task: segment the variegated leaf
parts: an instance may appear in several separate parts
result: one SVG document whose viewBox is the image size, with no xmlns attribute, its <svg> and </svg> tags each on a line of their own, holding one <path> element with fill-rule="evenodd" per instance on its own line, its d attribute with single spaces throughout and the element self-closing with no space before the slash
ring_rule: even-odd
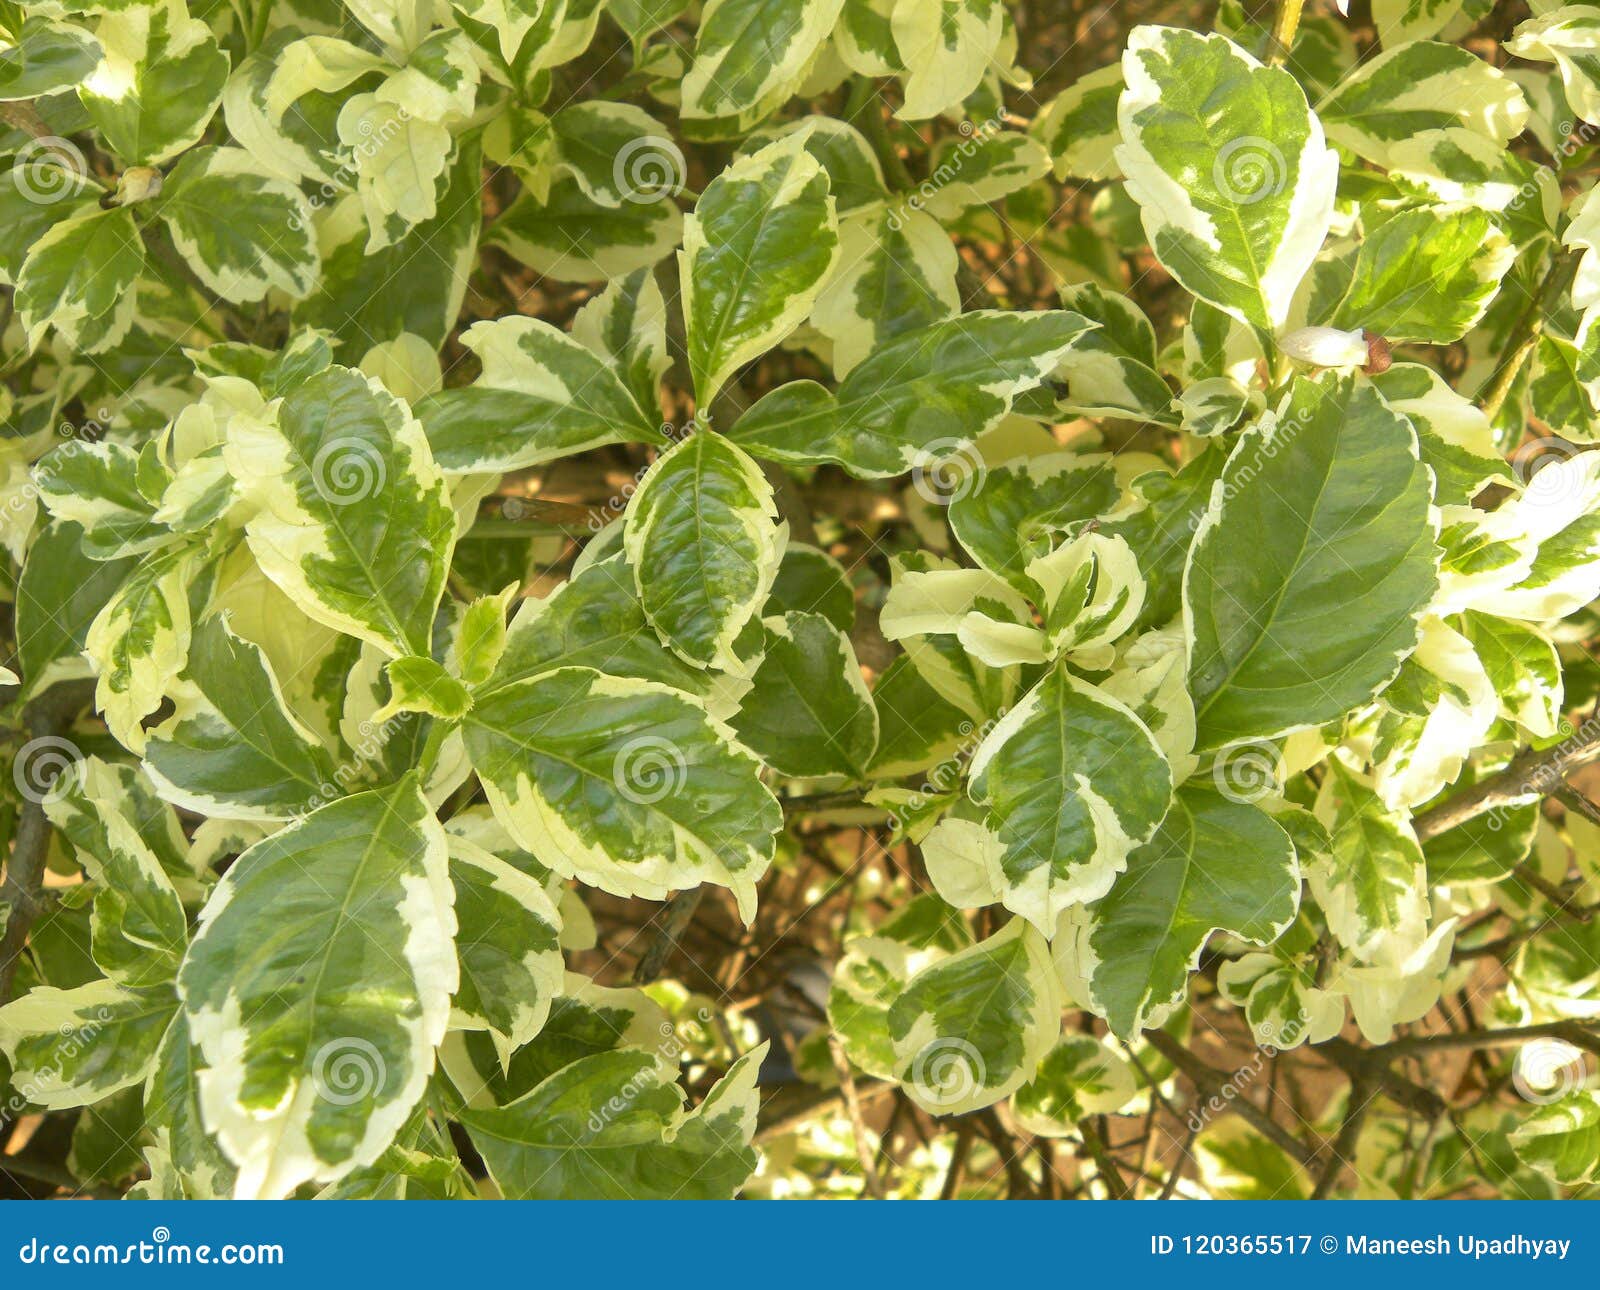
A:
<svg viewBox="0 0 1600 1290">
<path fill-rule="evenodd" d="M 1266 67 L 1225 38 L 1160 27 L 1139 27 L 1131 34 L 1122 66 L 1127 85 L 1118 106 L 1123 141 L 1115 154 L 1141 211 L 1147 236 L 1159 260 L 1188 290 L 1263 332 L 1273 331 L 1286 319 L 1293 296 L 1328 234 L 1339 164 L 1297 82 L 1283 69 Z"/>
<path fill-rule="evenodd" d="M 732 643 L 764 604 L 781 560 L 782 542 L 772 488 L 757 465 L 739 447 L 714 431 L 700 429 L 659 457 L 641 482 L 626 515 L 623 541 L 645 614 L 667 647 L 693 666 L 740 670 Z"/>
<path fill-rule="evenodd" d="M 367 793 L 329 805 L 248 849 L 225 875 L 204 911 L 179 980 L 188 1026 L 203 1060 L 197 1079 L 204 1122 L 239 1169 L 236 1197 L 282 1197 L 305 1181 L 332 1181 L 379 1158 L 412 1113 L 434 1068 L 434 1049 L 443 1038 L 459 976 L 452 941 L 456 929 L 444 834 L 411 776 L 390 790 Z"/>
<path fill-rule="evenodd" d="M 396 655 L 428 655 L 434 616 L 442 592 L 455 525 L 442 474 L 431 455 L 422 428 L 406 406 L 376 382 L 348 368 L 332 367 L 311 378 L 261 416 L 240 416 L 231 421 L 224 458 L 255 513 L 245 527 L 250 546 L 264 572 L 309 616 Z"/>
</svg>

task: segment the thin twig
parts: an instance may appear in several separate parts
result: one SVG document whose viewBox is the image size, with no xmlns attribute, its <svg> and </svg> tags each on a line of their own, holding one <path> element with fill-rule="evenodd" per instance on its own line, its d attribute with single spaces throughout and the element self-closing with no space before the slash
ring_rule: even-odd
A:
<svg viewBox="0 0 1600 1290">
<path fill-rule="evenodd" d="M 851 1125 L 857 1156 L 862 1169 L 865 1191 L 875 1199 L 884 1199 L 885 1195 L 882 1183 L 877 1171 L 872 1148 L 869 1142 L 859 1096 L 849 1061 L 837 1034 L 830 1030 L 827 1039 L 830 1055 L 839 1080 L 844 1102 Z"/>
<path fill-rule="evenodd" d="M 1221 1098 L 1246 1121 L 1302 1164 L 1309 1166 L 1315 1158 L 1317 1152 L 1301 1142 L 1244 1096 L 1227 1096 L 1228 1076 L 1199 1059 L 1169 1034 L 1158 1029 L 1145 1032 L 1145 1037 L 1152 1047 L 1181 1071 L 1205 1098 Z"/>
</svg>

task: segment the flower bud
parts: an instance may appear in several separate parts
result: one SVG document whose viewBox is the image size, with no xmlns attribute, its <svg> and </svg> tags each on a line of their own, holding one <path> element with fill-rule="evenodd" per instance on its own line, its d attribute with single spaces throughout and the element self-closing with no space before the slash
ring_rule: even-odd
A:
<svg viewBox="0 0 1600 1290">
<path fill-rule="evenodd" d="M 1369 346 L 1364 333 L 1360 330 L 1346 331 L 1324 326 L 1307 326 L 1291 332 L 1281 338 L 1280 347 L 1285 354 L 1292 358 L 1315 366 L 1327 368 L 1363 367 L 1369 361 Z"/>
</svg>

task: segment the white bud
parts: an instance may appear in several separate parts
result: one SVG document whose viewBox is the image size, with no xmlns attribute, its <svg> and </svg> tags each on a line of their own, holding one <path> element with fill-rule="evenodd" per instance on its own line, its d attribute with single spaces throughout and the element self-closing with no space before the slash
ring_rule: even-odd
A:
<svg viewBox="0 0 1600 1290">
<path fill-rule="evenodd" d="M 1281 338 L 1279 344 L 1283 352 L 1291 358 L 1323 368 L 1359 367 L 1367 364 L 1369 357 L 1368 343 L 1362 330 L 1346 331 L 1324 326 L 1309 326 L 1292 331 Z"/>
</svg>

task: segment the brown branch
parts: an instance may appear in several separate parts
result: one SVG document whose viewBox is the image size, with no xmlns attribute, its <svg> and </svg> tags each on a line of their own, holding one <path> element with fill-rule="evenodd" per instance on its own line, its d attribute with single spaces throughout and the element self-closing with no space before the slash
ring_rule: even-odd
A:
<svg viewBox="0 0 1600 1290">
<path fill-rule="evenodd" d="M 1381 1054 L 1388 1059 L 1454 1050 L 1471 1050 L 1513 1047 L 1531 1040 L 1546 1038 L 1555 1039 L 1600 1056 L 1600 1032 L 1577 1022 L 1562 1021 L 1494 1030 L 1457 1032 L 1404 1038 L 1368 1051 L 1375 1055 Z"/>
<path fill-rule="evenodd" d="M 702 886 L 676 893 L 666 905 L 660 925 L 635 967 L 632 977 L 633 984 L 640 986 L 650 984 L 660 977 L 677 943 L 692 920 L 703 894 Z"/>
<path fill-rule="evenodd" d="M 1086 1117 L 1077 1124 L 1088 1152 L 1112 1199 L 1127 1200 L 1132 1198 L 1132 1194 L 1107 1144 L 1092 1120 Z"/>
<path fill-rule="evenodd" d="M 1169 1034 L 1160 1030 L 1145 1031 L 1146 1041 L 1170 1063 L 1179 1069 L 1207 1099 L 1221 1099 L 1257 1130 L 1303 1165 L 1309 1166 L 1318 1154 L 1317 1150 L 1306 1146 L 1245 1097 L 1228 1093 L 1229 1077 L 1198 1058 Z"/>
<path fill-rule="evenodd" d="M 0 1006 L 10 1001 L 14 980 L 32 927 L 45 908 L 42 886 L 52 827 L 44 811 L 41 794 L 30 795 L 23 803 L 0 891 L 0 900 L 11 910 L 0 943 Z M 92 682 L 56 685 L 30 703 L 24 711 L 24 727 L 30 740 L 60 737 L 92 699 Z"/>
<path fill-rule="evenodd" d="M 1425 841 L 1479 816 L 1521 806 L 1558 791 L 1568 775 L 1600 758 L 1600 733 L 1588 723 L 1572 738 L 1548 750 L 1525 750 L 1502 770 L 1414 818 L 1413 828 L 1419 841 Z"/>
<path fill-rule="evenodd" d="M 830 1054 L 840 1085 L 851 1126 L 858 1160 L 862 1168 L 865 1192 L 875 1199 L 885 1199 L 885 1192 L 876 1168 L 873 1151 L 869 1143 L 859 1095 L 849 1061 L 838 1036 L 830 1029 L 827 1039 Z"/>
</svg>

